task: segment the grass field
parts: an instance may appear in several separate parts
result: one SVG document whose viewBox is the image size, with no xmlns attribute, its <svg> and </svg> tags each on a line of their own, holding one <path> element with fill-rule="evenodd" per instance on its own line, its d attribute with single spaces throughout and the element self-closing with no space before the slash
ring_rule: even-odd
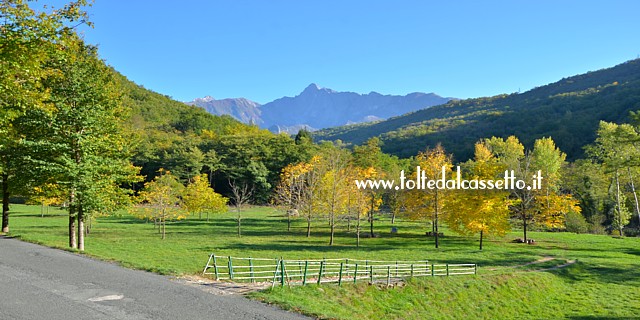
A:
<svg viewBox="0 0 640 320">
<path fill-rule="evenodd" d="M 310 258 L 343 258 L 385 260 L 409 260 L 426 259 L 434 263 L 478 263 L 478 276 L 414 279 L 399 287 L 390 288 L 365 284 L 336 286 L 332 285 L 280 288 L 254 293 L 252 297 L 322 318 L 362 319 L 383 318 L 412 319 L 433 318 L 437 319 L 458 318 L 542 319 L 555 318 L 590 319 L 621 319 L 640 318 L 640 238 L 615 238 L 607 236 L 533 232 L 529 236 L 537 241 L 536 245 L 510 243 L 522 235 L 516 231 L 504 238 L 487 240 L 484 251 L 478 251 L 478 240 L 449 234 L 446 230 L 439 249 L 434 248 L 433 239 L 424 237 L 425 224 L 405 221 L 396 222 L 399 233 L 392 236 L 390 223 L 385 217 L 376 222 L 377 238 L 361 240 L 361 248 L 356 248 L 354 234 L 342 229 L 337 233 L 336 245 L 328 246 L 328 229 L 326 222 L 316 221 L 311 237 L 307 238 L 304 220 L 295 221 L 289 233 L 282 215 L 270 208 L 256 207 L 243 213 L 243 237 L 237 237 L 233 212 L 216 216 L 209 223 L 192 218 L 167 225 L 167 239 L 161 240 L 153 225 L 129 216 L 100 218 L 94 224 L 86 242 L 86 254 L 120 263 L 124 266 L 167 274 L 200 274 L 210 253 L 246 257 L 299 259 Z M 24 240 L 61 248 L 67 247 L 67 218 L 64 211 L 52 208 L 51 213 L 42 218 L 38 206 L 12 205 L 11 234 Z M 575 261 L 565 267 L 554 268 Z"/>
</svg>

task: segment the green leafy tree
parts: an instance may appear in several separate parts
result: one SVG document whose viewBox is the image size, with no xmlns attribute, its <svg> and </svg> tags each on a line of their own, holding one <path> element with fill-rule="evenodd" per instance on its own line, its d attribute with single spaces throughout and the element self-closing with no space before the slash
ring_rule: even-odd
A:
<svg viewBox="0 0 640 320">
<path fill-rule="evenodd" d="M 632 126 L 628 124 L 617 125 L 618 124 L 601 121 L 597 133 L 597 137 L 594 144 L 587 149 L 590 155 L 600 162 L 605 170 L 611 178 L 611 193 L 615 206 L 613 212 L 612 226 L 617 229 L 620 235 L 623 235 L 623 229 L 629 222 L 631 213 L 626 207 L 626 196 L 622 187 L 623 173 L 628 173 L 629 181 L 635 201 L 636 209 L 640 217 L 640 209 L 638 206 L 637 196 L 633 179 L 632 168 L 638 165 L 638 158 L 640 155 L 640 150 L 638 146 L 640 141 L 640 136 Z"/>
<path fill-rule="evenodd" d="M 49 12 L 37 11 L 30 7 L 28 1 L 18 0 L 7 0 L 0 2 L 0 143 L 0 173 L 2 181 L 2 232 L 9 232 L 9 197 L 16 187 L 22 186 L 25 190 L 29 188 L 24 183 L 39 176 L 32 174 L 31 166 L 23 162 L 21 158 L 25 154 L 21 148 L 22 136 L 21 128 L 14 123 L 15 119 L 23 115 L 27 110 L 34 109 L 43 110 L 48 109 L 49 90 L 43 87 L 42 81 L 48 77 L 55 75 L 57 71 L 45 64 L 52 56 L 61 56 L 69 34 L 73 34 L 73 29 L 66 24 L 79 21 L 85 22 L 86 13 L 80 9 L 87 1 L 71 2 L 60 9 Z M 19 178 L 23 181 L 12 181 Z"/>
<path fill-rule="evenodd" d="M 67 41 L 65 56 L 48 62 L 49 67 L 60 70 L 59 76 L 47 78 L 43 83 L 46 89 L 50 91 L 51 112 L 46 113 L 34 111 L 25 115 L 41 129 L 28 138 L 38 144 L 44 149 L 41 153 L 41 166 L 46 168 L 46 174 L 67 193 L 69 207 L 69 246 L 84 251 L 84 222 L 92 213 L 118 209 L 129 204 L 128 190 L 119 187 L 138 180 L 138 169 L 129 162 L 131 151 L 127 130 L 123 125 L 123 120 L 128 114 L 128 109 L 120 103 L 118 86 L 113 73 L 97 56 L 96 48 L 84 44 L 81 40 L 76 38 L 75 41 Z"/>
<path fill-rule="evenodd" d="M 527 232 L 532 225 L 536 224 L 558 229 L 564 225 L 564 216 L 568 210 L 572 210 L 574 203 L 570 196 L 563 195 L 559 187 L 560 179 L 560 170 L 563 166 L 566 155 L 558 149 L 550 138 L 536 140 L 533 151 L 525 152 L 524 147 L 514 135 L 505 139 L 493 137 L 484 141 L 489 150 L 496 155 L 500 163 L 504 165 L 506 169 L 513 172 L 516 180 L 521 180 L 532 184 L 535 175 L 542 174 L 542 185 L 535 188 L 514 188 L 510 190 L 512 199 L 515 201 L 511 208 L 513 215 L 522 222 L 524 242 L 528 241 Z M 548 180 L 545 174 L 549 176 Z"/>
</svg>

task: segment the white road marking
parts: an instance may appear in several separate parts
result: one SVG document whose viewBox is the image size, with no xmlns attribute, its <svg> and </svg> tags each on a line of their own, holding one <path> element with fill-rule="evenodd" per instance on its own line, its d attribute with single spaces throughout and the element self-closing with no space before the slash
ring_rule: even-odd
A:
<svg viewBox="0 0 640 320">
<path fill-rule="evenodd" d="M 94 302 L 107 301 L 118 300 L 123 299 L 124 296 L 122 295 L 106 295 L 108 296 L 97 297 L 91 298 L 87 300 Z"/>
</svg>

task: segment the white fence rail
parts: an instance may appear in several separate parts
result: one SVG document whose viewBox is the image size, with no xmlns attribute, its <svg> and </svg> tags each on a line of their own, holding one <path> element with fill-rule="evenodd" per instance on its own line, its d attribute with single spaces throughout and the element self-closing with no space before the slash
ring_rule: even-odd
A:
<svg viewBox="0 0 640 320">
<path fill-rule="evenodd" d="M 413 277 L 470 275 L 477 274 L 477 264 L 429 264 L 428 260 L 410 261 L 389 261 L 345 259 L 299 260 L 252 258 L 243 258 L 211 254 L 203 271 L 203 275 L 212 275 L 217 280 L 228 280 L 240 282 L 272 282 L 272 286 L 278 284 L 283 285 L 303 285 L 311 283 L 321 284 L 326 283 L 337 283 L 367 281 L 371 283 L 385 282 L 389 285 L 394 282 Z"/>
</svg>

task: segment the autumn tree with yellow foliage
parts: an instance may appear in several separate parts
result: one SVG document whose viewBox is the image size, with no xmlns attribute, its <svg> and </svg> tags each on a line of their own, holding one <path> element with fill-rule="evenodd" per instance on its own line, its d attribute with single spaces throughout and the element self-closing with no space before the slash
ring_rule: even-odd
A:
<svg viewBox="0 0 640 320">
<path fill-rule="evenodd" d="M 209 213 L 223 213 L 228 211 L 227 203 L 229 199 L 217 193 L 209 186 L 209 182 L 207 174 L 201 174 L 194 177 L 192 182 L 186 187 L 182 196 L 182 202 L 186 210 L 191 214 L 198 214 L 200 219 L 202 219 L 202 213 L 206 211 L 206 221 L 209 222 Z"/>
<path fill-rule="evenodd" d="M 509 199 L 509 192 L 504 190 L 470 189 L 458 191 L 448 202 L 449 211 L 445 217 L 447 224 L 452 231 L 465 235 L 480 234 L 479 249 L 483 250 L 483 236 L 488 235 L 503 236 L 510 228 L 509 220 L 510 206 L 514 204 L 514 200 Z M 489 180 L 499 179 L 504 172 L 504 165 L 499 163 L 498 159 L 491 152 L 484 143 L 478 142 L 475 146 L 475 158 L 465 164 L 467 173 L 464 178 L 470 180 L 476 179 Z"/>
<path fill-rule="evenodd" d="M 378 211 L 382 202 L 380 194 L 376 192 L 376 190 L 358 188 L 355 182 L 356 179 L 376 179 L 379 175 L 375 168 L 372 167 L 364 168 L 355 167 L 350 170 L 351 176 L 347 181 L 348 195 L 348 209 L 349 213 L 355 215 L 356 219 L 356 226 L 357 248 L 360 244 L 361 218 L 365 216 L 369 216 L 371 234 L 373 235 L 373 214 Z"/>
<path fill-rule="evenodd" d="M 432 232 L 435 238 L 435 247 L 439 248 L 439 230 L 440 220 L 445 212 L 446 203 L 451 196 L 456 196 L 450 191 L 443 188 L 434 187 L 421 189 L 415 188 L 408 190 L 407 203 L 407 217 L 413 220 L 418 220 L 427 219 L 431 222 L 432 228 Z M 451 156 L 446 154 L 444 149 L 439 143 L 435 148 L 427 150 L 418 154 L 417 158 L 420 174 L 425 174 L 426 178 L 432 180 L 436 180 L 441 179 L 444 173 L 445 179 L 449 179 L 453 166 Z M 407 177 L 407 179 L 415 179 L 416 171 Z"/>
<path fill-rule="evenodd" d="M 138 199 L 143 205 L 143 210 L 137 215 L 141 218 L 155 221 L 153 226 L 157 226 L 162 239 L 165 239 L 166 231 L 166 220 L 181 219 L 186 217 L 185 212 L 180 206 L 180 196 L 184 187 L 179 181 L 171 172 L 160 169 L 160 175 L 156 177 L 153 181 L 145 183 L 145 187 L 139 194 Z"/>
<path fill-rule="evenodd" d="M 335 229 L 339 217 L 348 213 L 348 170 L 349 158 L 350 154 L 345 150 L 340 148 L 336 148 L 332 146 L 325 151 L 326 155 L 319 165 L 320 178 L 317 187 L 317 196 L 318 208 L 324 213 L 328 220 L 330 228 L 330 238 L 329 245 L 334 245 L 334 239 Z"/>
</svg>

